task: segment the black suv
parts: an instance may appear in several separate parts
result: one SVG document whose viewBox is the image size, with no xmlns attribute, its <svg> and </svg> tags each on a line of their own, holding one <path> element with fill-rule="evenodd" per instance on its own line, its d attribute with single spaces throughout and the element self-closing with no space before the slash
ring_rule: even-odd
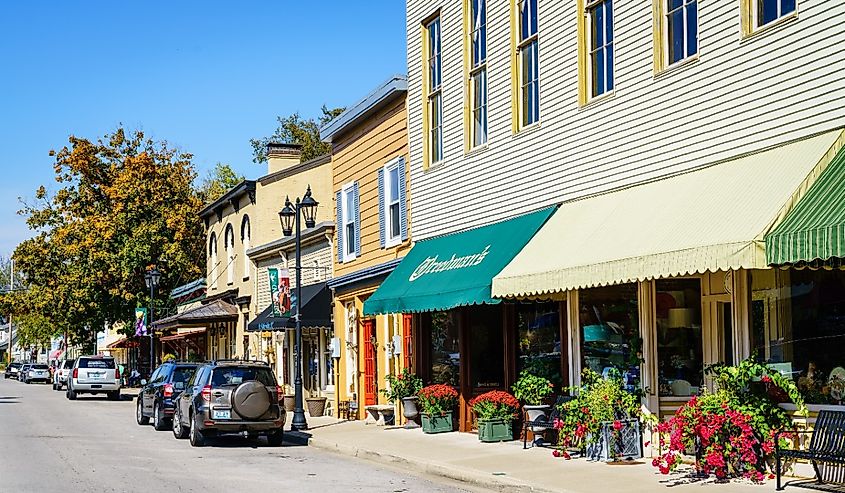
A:
<svg viewBox="0 0 845 493">
<path fill-rule="evenodd" d="M 147 425 L 152 417 L 154 429 L 160 431 L 167 429 L 175 410 L 175 400 L 182 391 L 186 389 L 186 384 L 200 365 L 199 363 L 168 361 L 159 366 L 152 374 L 149 382 L 142 380 L 142 386 L 137 399 L 136 420 L 139 425 Z"/>
<path fill-rule="evenodd" d="M 190 437 L 191 446 L 204 446 L 207 437 L 228 434 L 241 434 L 248 437 L 254 437 L 260 434 L 266 435 L 270 446 L 280 446 L 283 440 L 283 429 L 286 419 L 285 409 L 278 404 L 282 394 L 272 370 L 266 363 L 235 360 L 210 362 L 200 367 L 189 381 L 184 392 L 179 395 L 173 421 L 173 433 L 176 438 Z"/>
<path fill-rule="evenodd" d="M 4 373 L 4 378 L 7 379 L 12 378 L 17 379 L 21 368 L 23 364 L 19 362 L 13 362 L 7 366 Z"/>
</svg>

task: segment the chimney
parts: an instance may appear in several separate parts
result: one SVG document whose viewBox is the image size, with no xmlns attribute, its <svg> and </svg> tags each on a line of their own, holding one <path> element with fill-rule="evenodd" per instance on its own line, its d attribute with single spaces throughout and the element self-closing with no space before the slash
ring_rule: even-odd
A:
<svg viewBox="0 0 845 493">
<path fill-rule="evenodd" d="M 274 173 L 300 163 L 302 146 L 298 144 L 276 143 L 268 143 L 267 148 L 268 174 Z"/>
</svg>

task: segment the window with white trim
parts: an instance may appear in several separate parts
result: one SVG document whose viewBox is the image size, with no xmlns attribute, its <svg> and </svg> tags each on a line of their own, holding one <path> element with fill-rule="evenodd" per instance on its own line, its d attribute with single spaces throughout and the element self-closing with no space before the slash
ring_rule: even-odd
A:
<svg viewBox="0 0 845 493">
<path fill-rule="evenodd" d="M 400 175 L 400 160 L 397 159 L 386 165 L 384 169 L 385 184 L 383 211 L 385 220 L 385 247 L 390 247 L 395 246 L 401 243 L 400 200 L 400 180 L 405 178 Z"/>
<path fill-rule="evenodd" d="M 213 289 L 217 289 L 218 268 L 217 241 L 216 233 L 212 232 L 209 241 L 209 257 L 210 269 L 209 269 L 211 280 L 210 285 Z"/>
<path fill-rule="evenodd" d="M 471 104 L 471 121 L 470 125 L 471 139 L 471 147 L 481 146 L 487 142 L 487 84 L 486 57 L 487 53 L 486 26 L 486 0 L 469 0 L 469 44 L 470 54 L 469 77 L 469 92 Z"/>
<path fill-rule="evenodd" d="M 591 98 L 597 97 L 612 91 L 614 87 L 614 70 L 613 15 L 612 0 L 589 0 L 586 5 L 586 18 L 588 42 L 587 65 L 588 86 Z"/>
<path fill-rule="evenodd" d="M 664 40 L 665 66 L 670 66 L 698 54 L 698 9 L 697 0 L 661 0 L 663 9 L 661 20 Z"/>
<path fill-rule="evenodd" d="M 441 45 L 440 18 L 438 17 L 425 25 L 426 34 L 427 88 L 426 86 L 428 125 L 428 156 L 429 164 L 435 164 L 442 160 L 443 156 L 442 122 L 441 59 Z"/>
<path fill-rule="evenodd" d="M 225 230 L 225 245 L 227 264 L 226 268 L 227 270 L 227 284 L 233 284 L 234 280 L 234 260 L 235 256 L 234 249 L 235 238 L 233 229 L 230 223 L 228 224 Z"/>
<path fill-rule="evenodd" d="M 518 109 L 520 118 L 518 124 L 522 127 L 531 125 L 539 121 L 539 107 L 540 103 L 539 88 L 539 53 L 537 0 L 518 0 L 518 31 L 517 58 L 519 77 L 519 94 Z"/>
<path fill-rule="evenodd" d="M 356 236 L 356 222 L 355 211 L 354 182 L 344 186 L 341 193 L 342 205 L 342 219 L 343 235 L 342 233 L 343 249 L 343 262 L 355 260 L 357 251 L 355 242 Z"/>
</svg>

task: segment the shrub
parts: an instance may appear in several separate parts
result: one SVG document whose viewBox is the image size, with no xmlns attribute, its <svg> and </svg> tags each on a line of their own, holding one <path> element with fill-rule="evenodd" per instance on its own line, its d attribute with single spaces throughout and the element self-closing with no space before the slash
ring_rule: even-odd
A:
<svg viewBox="0 0 845 493">
<path fill-rule="evenodd" d="M 405 398 L 414 396 L 419 392 L 422 387 L 422 380 L 413 373 L 406 367 L 399 376 L 389 375 L 386 378 L 389 384 L 389 389 L 382 389 L 381 392 L 387 399 L 391 403 Z"/>
<path fill-rule="evenodd" d="M 471 400 L 469 404 L 480 420 L 502 419 L 507 420 L 511 420 L 515 418 L 519 409 L 519 403 L 515 397 L 508 392 L 500 391 L 491 391 L 480 395 Z"/>
<path fill-rule="evenodd" d="M 458 394 L 456 390 L 450 386 L 443 384 L 435 384 L 423 388 L 418 392 L 418 396 L 423 412 L 432 415 L 441 415 L 451 411 L 457 403 L 458 398 Z"/>
<path fill-rule="evenodd" d="M 512 389 L 516 398 L 524 402 L 528 405 L 539 405 L 543 403 L 543 400 L 554 392 L 554 386 L 548 379 L 534 375 L 523 369 L 519 378 L 513 386 Z"/>
</svg>

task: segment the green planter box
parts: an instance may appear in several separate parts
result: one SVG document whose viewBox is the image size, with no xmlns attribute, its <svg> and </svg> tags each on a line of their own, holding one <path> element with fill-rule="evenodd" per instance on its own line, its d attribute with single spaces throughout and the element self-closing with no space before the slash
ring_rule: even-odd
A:
<svg viewBox="0 0 845 493">
<path fill-rule="evenodd" d="M 447 432 L 453 431 L 452 413 L 448 413 L 444 415 L 430 415 L 425 413 L 421 413 L 422 429 L 424 433 L 431 434 Z"/>
<path fill-rule="evenodd" d="M 492 419 L 490 420 L 478 420 L 478 436 L 480 441 L 485 442 L 494 442 L 509 441 L 513 440 L 512 424 L 511 420 L 497 419 Z"/>
</svg>

